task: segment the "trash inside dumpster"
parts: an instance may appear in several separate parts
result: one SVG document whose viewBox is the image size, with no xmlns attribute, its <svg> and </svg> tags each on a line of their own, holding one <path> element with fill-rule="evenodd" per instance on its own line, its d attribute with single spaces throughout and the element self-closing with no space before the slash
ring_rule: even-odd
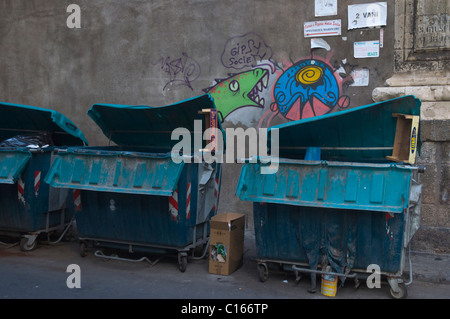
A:
<svg viewBox="0 0 450 319">
<path fill-rule="evenodd" d="M 55 147 L 62 147 L 88 144 L 82 132 L 67 118 L 58 111 L 30 106 L 6 103 L 0 103 L 0 160 L 2 164 L 0 168 L 0 233 L 10 238 L 21 237 L 20 248 L 25 251 L 36 249 L 39 234 L 47 234 L 47 240 L 51 243 L 59 241 L 49 241 L 49 235 L 63 231 L 61 238 L 71 225 L 74 210 L 71 204 L 73 200 L 72 192 L 51 187 L 43 181 L 53 159 Z"/>
<path fill-rule="evenodd" d="M 393 156 L 398 146 L 397 114 L 403 114 L 410 118 L 420 115 L 420 101 L 411 95 L 400 98 L 272 127 L 268 131 L 269 142 L 272 130 L 278 130 L 280 159 L 277 172 L 273 174 L 260 174 L 266 161 L 248 159 L 242 168 L 236 192 L 240 199 L 253 202 L 259 276 L 262 281 L 267 280 L 270 264 L 281 264 L 286 269 L 294 272 L 299 280 L 301 273 L 311 273 L 311 292 L 316 292 L 316 275 L 337 276 L 342 286 L 346 279 L 352 279 L 358 287 L 362 278 L 368 278 L 368 265 L 379 265 L 382 275 L 387 277 L 393 298 L 406 297 L 406 287 L 402 277 L 405 261 L 405 252 L 411 238 L 419 226 L 421 201 L 420 168 L 409 163 L 414 160 L 407 154 L 405 162 L 398 162 L 399 156 Z M 409 125 L 409 134 L 403 140 L 402 148 L 408 148 L 407 153 L 419 152 L 418 126 Z"/>
<path fill-rule="evenodd" d="M 104 133 L 117 146 L 69 148 L 58 153 L 46 179 L 52 186 L 74 189 L 79 196 L 76 221 L 82 257 L 91 247 L 99 248 L 95 253 L 96 257 L 115 258 L 104 254 L 101 248 L 112 248 L 127 252 L 161 256 L 177 253 L 179 270 L 185 272 L 188 258 L 203 258 L 208 248 L 209 236 L 209 220 L 216 212 L 220 190 L 221 168 L 220 163 L 206 163 L 198 153 L 199 149 L 205 149 L 202 143 L 196 151 L 192 142 L 191 148 L 180 153 L 172 153 L 172 148 L 179 141 L 170 139 L 174 129 L 183 128 L 194 134 L 201 134 L 208 125 L 205 120 L 205 114 L 215 109 L 214 101 L 208 94 L 174 104 L 158 107 L 95 104 L 87 113 L 97 123 Z M 195 132 L 195 120 L 201 120 L 201 132 Z M 140 260 L 156 263 L 145 256 Z M 133 261 L 137 258 L 116 257 Z"/>
</svg>

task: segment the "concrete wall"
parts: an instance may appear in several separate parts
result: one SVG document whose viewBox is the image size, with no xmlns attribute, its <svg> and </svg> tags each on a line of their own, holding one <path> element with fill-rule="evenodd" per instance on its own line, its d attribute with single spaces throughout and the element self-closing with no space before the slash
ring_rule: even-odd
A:
<svg viewBox="0 0 450 319">
<path fill-rule="evenodd" d="M 371 103 L 373 89 L 382 86 L 394 73 L 394 8 L 392 1 L 388 1 L 387 25 L 383 27 L 384 41 L 378 58 L 354 59 L 353 42 L 380 40 L 380 28 L 348 30 L 347 4 L 364 3 L 369 1 L 339 0 L 337 15 L 315 18 L 314 0 L 260 0 L 256 1 L 204 0 L 127 1 L 115 0 L 0 0 L 0 100 L 55 109 L 71 118 L 86 135 L 91 145 L 103 145 L 109 143 L 85 112 L 95 103 L 139 104 L 156 106 L 165 105 L 203 94 L 205 90 L 214 95 L 217 106 L 225 118 L 222 126 L 261 127 Z M 320 83 L 306 84 L 302 94 L 308 102 L 303 105 L 297 104 L 286 114 L 279 113 L 274 92 L 274 85 L 281 74 L 300 62 L 311 65 L 313 60 L 322 70 L 338 93 L 332 98 L 326 97 L 328 92 L 321 89 Z M 251 205 L 240 201 L 233 195 L 241 167 L 236 164 L 225 164 L 219 210 L 251 213 Z M 322 37 L 330 48 L 311 50 L 311 40 L 304 37 L 303 22 L 341 19 L 341 36 Z M 258 94 L 265 104 L 259 107 L 241 94 L 260 80 L 262 75 L 268 76 L 267 86 Z M 65 11 L 71 3 L 79 4 L 81 28 L 68 28 L 66 23 L 71 13 Z M 353 82 L 351 73 L 362 68 L 369 73 L 368 86 L 348 86 Z M 229 91 L 232 80 L 239 81 L 240 95 Z M 313 98 L 311 92 L 317 93 L 325 103 Z M 216 80 L 225 82 L 217 86 Z M 251 217 L 248 221 L 251 228 Z"/>
</svg>

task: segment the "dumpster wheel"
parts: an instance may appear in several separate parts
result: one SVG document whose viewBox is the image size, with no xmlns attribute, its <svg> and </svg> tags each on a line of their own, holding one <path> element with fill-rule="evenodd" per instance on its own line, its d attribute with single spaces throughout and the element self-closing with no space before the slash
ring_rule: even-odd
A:
<svg viewBox="0 0 450 319">
<path fill-rule="evenodd" d="M 262 282 L 266 282 L 268 279 L 268 267 L 266 263 L 258 263 L 257 266 L 258 273 L 260 281 Z"/>
<path fill-rule="evenodd" d="M 79 245 L 80 249 L 80 256 L 82 257 L 86 257 L 88 252 L 88 246 L 86 242 L 85 241 L 81 241 Z"/>
<path fill-rule="evenodd" d="M 30 251 L 31 251 L 37 248 L 37 239 L 36 241 L 37 235 L 26 235 L 20 239 L 20 249 L 25 252 Z"/>
<path fill-rule="evenodd" d="M 407 297 L 407 288 L 405 284 L 403 283 L 398 283 L 397 288 L 398 291 L 396 293 L 392 287 L 390 287 L 390 295 L 395 299 L 406 299 Z"/>
<path fill-rule="evenodd" d="M 185 272 L 187 267 L 187 253 L 183 252 L 182 252 L 178 254 L 178 267 L 181 272 Z"/>
</svg>

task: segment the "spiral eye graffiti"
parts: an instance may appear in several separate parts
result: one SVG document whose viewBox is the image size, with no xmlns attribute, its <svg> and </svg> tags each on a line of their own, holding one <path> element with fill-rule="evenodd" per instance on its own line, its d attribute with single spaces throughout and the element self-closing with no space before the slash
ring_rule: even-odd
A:
<svg viewBox="0 0 450 319">
<path fill-rule="evenodd" d="M 305 59 L 297 62 L 283 72 L 283 73 L 278 79 L 274 87 L 273 95 L 275 99 L 275 106 L 280 114 L 288 120 L 296 120 L 308 117 L 321 115 L 330 112 L 337 106 L 340 108 L 345 108 L 349 106 L 349 96 L 341 95 L 342 89 L 342 79 L 335 72 L 328 60 L 318 59 Z"/>
<path fill-rule="evenodd" d="M 319 67 L 314 65 L 310 65 L 304 67 L 297 72 L 295 76 L 296 81 L 304 85 L 311 85 L 321 80 L 323 76 L 323 72 L 322 68 Z"/>
</svg>

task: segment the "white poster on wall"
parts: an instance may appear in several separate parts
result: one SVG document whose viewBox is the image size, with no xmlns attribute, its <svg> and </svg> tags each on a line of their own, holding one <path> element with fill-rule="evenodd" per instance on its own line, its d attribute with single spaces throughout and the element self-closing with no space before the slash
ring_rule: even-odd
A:
<svg viewBox="0 0 450 319">
<path fill-rule="evenodd" d="M 335 20 L 318 21 L 304 22 L 304 38 L 314 37 L 318 37 L 331 36 L 341 35 L 341 19 Z"/>
<path fill-rule="evenodd" d="M 337 0 L 315 0 L 315 15 L 316 17 L 327 16 L 337 15 Z"/>
<path fill-rule="evenodd" d="M 360 87 L 361 86 L 368 86 L 369 84 L 369 75 L 370 73 L 368 68 L 359 68 L 352 71 L 351 71 L 350 75 L 354 81 L 350 86 Z"/>
<path fill-rule="evenodd" d="M 379 57 L 379 50 L 380 44 L 379 40 L 374 40 L 376 41 L 369 41 L 355 42 L 354 45 L 354 57 L 357 58 L 374 58 Z"/>
<path fill-rule="evenodd" d="M 385 26 L 387 18 L 387 2 L 376 2 L 372 3 L 362 4 L 348 5 L 348 30 L 360 28 L 376 27 Z"/>
</svg>

